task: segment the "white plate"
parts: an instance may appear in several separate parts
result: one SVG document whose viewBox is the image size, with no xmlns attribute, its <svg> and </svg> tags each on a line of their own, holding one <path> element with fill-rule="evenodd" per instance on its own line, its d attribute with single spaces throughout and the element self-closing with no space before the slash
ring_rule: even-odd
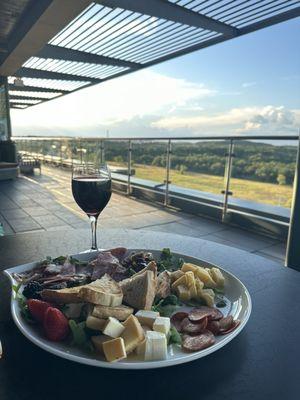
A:
<svg viewBox="0 0 300 400">
<path fill-rule="evenodd" d="M 101 356 L 83 351 L 65 343 L 61 343 L 51 342 L 45 338 L 37 326 L 29 324 L 22 316 L 17 302 L 12 291 L 11 304 L 11 310 L 13 318 L 17 326 L 24 335 L 32 342 L 43 349 L 51 353 L 66 359 L 93 366 L 118 369 L 144 369 L 165 367 L 188 362 L 208 355 L 218 350 L 228 343 L 242 331 L 248 321 L 251 311 L 251 299 L 248 291 L 241 281 L 231 274 L 219 267 L 225 277 L 225 296 L 227 307 L 221 309 L 224 315 L 232 315 L 234 319 L 238 319 L 242 322 L 234 331 L 226 335 L 216 337 L 216 343 L 208 348 L 197 352 L 189 353 L 183 352 L 179 346 L 173 345 L 168 346 L 168 359 L 160 361 L 141 361 L 132 356 L 128 359 L 113 363 L 106 362 Z M 4 271 L 9 277 L 12 284 L 16 284 L 12 274 L 26 271 L 31 269 L 36 266 L 36 262 L 18 266 Z M 183 258 L 185 261 L 210 268 L 216 266 L 203 260 L 176 253 L 172 253 L 177 257 Z M 73 255 L 77 259 L 85 261 L 91 257 L 91 253 L 82 253 Z M 159 258 L 160 252 L 153 250 L 146 250 L 152 252 L 155 258 Z"/>
</svg>

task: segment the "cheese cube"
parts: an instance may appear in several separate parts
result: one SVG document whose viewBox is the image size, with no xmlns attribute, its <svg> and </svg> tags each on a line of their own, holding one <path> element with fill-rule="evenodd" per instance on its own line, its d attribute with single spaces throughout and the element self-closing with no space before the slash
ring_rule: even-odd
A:
<svg viewBox="0 0 300 400">
<path fill-rule="evenodd" d="M 185 273 L 185 274 L 187 281 L 187 286 L 190 292 L 191 298 L 195 298 L 197 297 L 197 293 L 194 274 L 192 271 L 189 271 Z"/>
<path fill-rule="evenodd" d="M 88 316 L 88 317 L 86 321 L 86 327 L 93 330 L 97 330 L 102 331 L 104 328 L 107 322 L 108 321 L 104 319 L 100 319 L 92 316 Z"/>
<path fill-rule="evenodd" d="M 214 267 L 210 269 L 207 269 L 210 275 L 216 284 L 218 288 L 223 288 L 225 283 L 225 279 L 222 273 L 219 268 Z"/>
<path fill-rule="evenodd" d="M 127 357 L 125 346 L 123 338 L 119 337 L 108 341 L 103 342 L 103 351 L 107 361 L 112 362 L 117 361 L 123 359 Z"/>
<path fill-rule="evenodd" d="M 180 300 L 185 301 L 189 301 L 191 299 L 190 290 L 184 285 L 180 285 L 176 287 L 176 292 Z"/>
<path fill-rule="evenodd" d="M 214 299 L 215 295 L 213 290 L 211 289 L 203 289 L 200 297 L 206 302 L 207 306 L 212 307 L 214 306 Z"/>
<path fill-rule="evenodd" d="M 125 328 L 121 335 L 121 336 L 124 340 L 125 344 L 125 347 L 127 354 L 133 351 L 138 345 L 138 344 L 144 340 L 145 336 L 143 329 L 140 323 L 136 317 L 132 315 L 130 315 L 123 324 Z"/>
<path fill-rule="evenodd" d="M 187 278 L 185 274 L 179 278 L 173 283 L 171 287 L 172 287 L 173 291 L 174 290 L 180 285 L 186 286 L 187 284 Z"/>
<path fill-rule="evenodd" d="M 181 268 L 181 269 L 183 272 L 187 272 L 190 271 L 195 272 L 197 268 L 198 267 L 190 263 L 184 263 Z"/>
<path fill-rule="evenodd" d="M 166 336 L 169 332 L 170 328 L 170 318 L 166 317 L 157 317 L 153 325 L 153 329 L 154 331 L 164 333 Z"/>
<path fill-rule="evenodd" d="M 104 328 L 103 331 L 104 334 L 112 337 L 115 338 L 119 337 L 121 335 L 125 328 L 117 319 L 113 317 L 109 317 L 107 323 Z"/>
<path fill-rule="evenodd" d="M 137 346 L 135 350 L 135 353 L 140 356 L 144 359 L 146 347 L 146 339 L 144 339 L 144 340 L 140 342 Z"/>
<path fill-rule="evenodd" d="M 141 325 L 145 325 L 150 327 L 151 329 L 153 326 L 153 324 L 156 318 L 160 316 L 159 312 L 144 310 L 139 310 L 135 315 L 136 317 L 139 321 Z"/>
<path fill-rule="evenodd" d="M 163 360 L 167 358 L 167 342 L 166 335 L 160 332 L 148 331 L 146 334 L 145 355 L 145 361 L 159 360 Z"/>
<path fill-rule="evenodd" d="M 174 282 L 182 276 L 184 275 L 184 272 L 180 270 L 176 270 L 178 271 L 175 271 L 170 274 L 172 284 Z"/>
<path fill-rule="evenodd" d="M 103 343 L 111 340 L 111 338 L 105 335 L 102 335 L 98 336 L 93 336 L 92 335 L 91 340 L 96 350 L 97 351 L 102 354 L 103 354 Z"/>
<path fill-rule="evenodd" d="M 205 268 L 198 266 L 194 273 L 202 282 L 204 282 L 205 287 L 210 288 L 215 288 L 216 286 L 216 284 L 209 273 Z"/>
</svg>

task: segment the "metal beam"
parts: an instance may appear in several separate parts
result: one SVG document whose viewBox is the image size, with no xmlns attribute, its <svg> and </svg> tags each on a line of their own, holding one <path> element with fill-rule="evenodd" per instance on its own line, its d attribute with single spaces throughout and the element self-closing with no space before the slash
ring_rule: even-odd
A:
<svg viewBox="0 0 300 400">
<path fill-rule="evenodd" d="M 14 100 L 32 100 L 41 101 L 46 100 L 44 99 L 46 98 L 41 97 L 29 96 L 24 96 L 9 94 L 9 99 Z M 47 100 L 47 97 L 46 99 Z"/>
<path fill-rule="evenodd" d="M 286 266 L 290 267 L 299 271 L 300 271 L 300 137 L 299 135 L 298 150 L 296 164 L 294 183 L 293 197 L 291 209 L 291 215 L 289 229 L 288 239 L 287 243 L 286 262 Z"/>
<path fill-rule="evenodd" d="M 239 35 L 239 30 L 231 26 L 208 17 L 173 3 L 163 0 L 148 0 L 144 1 L 130 0 L 97 0 L 97 3 L 113 8 L 121 8 L 135 12 L 169 20 L 175 22 L 224 34 L 233 37 Z"/>
<path fill-rule="evenodd" d="M 141 67 L 141 65 L 137 63 L 125 61 L 113 58 L 90 53 L 71 49 L 53 45 L 47 45 L 35 55 L 38 57 L 44 58 L 59 59 L 69 61 L 98 64 L 105 65 L 109 65 L 137 69 Z"/>
<path fill-rule="evenodd" d="M 192 52 L 200 50 L 211 46 L 217 44 L 224 42 L 234 38 L 223 35 L 218 37 L 210 39 L 195 45 L 187 47 L 183 49 L 159 58 L 149 62 L 143 64 L 144 67 L 148 67 L 174 58 L 188 54 Z M 239 30 L 239 36 L 240 36 L 262 29 L 300 16 L 300 7 L 299 7 L 292 10 L 273 16 L 262 21 L 257 23 L 252 24 Z M 114 77 L 121 76 L 122 72 L 120 74 L 116 74 Z"/>
<path fill-rule="evenodd" d="M 9 91 L 34 92 L 40 92 L 55 93 L 59 94 L 60 93 L 66 94 L 71 92 L 72 91 L 57 89 L 50 88 L 31 86 L 32 85 L 16 86 L 14 84 L 10 84 L 8 85 Z"/>
<path fill-rule="evenodd" d="M 36 1 L 31 1 L 29 6 L 18 22 L 17 27 L 12 33 L 8 41 L 9 45 L 8 51 L 5 55 L 4 59 L 0 59 L 0 75 L 8 76 L 13 74 L 21 67 L 23 63 L 40 50 L 44 45 L 83 11 L 91 2 L 90 0 L 40 0 Z"/>
<path fill-rule="evenodd" d="M 95 83 L 99 83 L 102 81 L 99 79 L 97 79 L 89 77 L 69 74 L 55 72 L 51 71 L 41 70 L 31 68 L 27 68 L 23 67 L 18 70 L 14 75 L 14 76 L 19 77 L 26 77 L 30 78 L 47 79 L 59 80 L 76 81 L 83 81 Z"/>
</svg>

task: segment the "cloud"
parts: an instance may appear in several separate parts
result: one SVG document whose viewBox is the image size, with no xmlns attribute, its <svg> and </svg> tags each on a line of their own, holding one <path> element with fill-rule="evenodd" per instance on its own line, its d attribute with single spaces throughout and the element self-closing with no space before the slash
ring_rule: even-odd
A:
<svg viewBox="0 0 300 400">
<path fill-rule="evenodd" d="M 117 123 L 152 115 L 165 115 L 169 112 L 187 108 L 189 104 L 196 107 L 200 110 L 200 106 L 198 102 L 205 98 L 215 95 L 216 91 L 205 86 L 205 85 L 167 76 L 148 70 L 143 70 L 127 76 L 103 83 L 34 107 L 22 111 L 18 110 L 11 110 L 14 135 L 27 133 L 36 134 L 57 134 L 67 130 L 72 130 L 74 135 L 84 135 L 87 130 L 97 130 L 97 127 L 105 126 L 109 127 Z M 99 129 L 98 134 L 103 134 Z"/>
<path fill-rule="evenodd" d="M 294 132 L 298 129 L 300 122 L 300 110 L 289 110 L 282 106 L 274 106 L 270 105 L 263 107 L 255 107 L 233 108 L 227 111 L 220 113 L 200 115 L 187 117 L 182 116 L 164 117 L 152 123 L 152 126 L 158 129 L 163 129 L 169 131 L 183 131 L 192 133 L 213 132 L 217 134 L 228 133 L 241 133 L 246 132 L 265 133 L 277 131 L 288 132 Z"/>
<path fill-rule="evenodd" d="M 242 87 L 245 88 L 252 87 L 257 85 L 257 82 L 246 82 L 242 84 Z"/>
</svg>

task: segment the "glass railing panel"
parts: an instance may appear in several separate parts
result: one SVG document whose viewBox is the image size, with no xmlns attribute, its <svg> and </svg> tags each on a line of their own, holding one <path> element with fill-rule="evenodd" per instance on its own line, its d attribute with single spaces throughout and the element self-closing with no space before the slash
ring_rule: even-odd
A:
<svg viewBox="0 0 300 400">
<path fill-rule="evenodd" d="M 132 171 L 135 177 L 147 181 L 151 181 L 158 185 L 164 185 L 166 178 L 166 161 L 167 141 L 136 141 L 136 139 L 133 143 L 132 160 Z"/>
<path fill-rule="evenodd" d="M 291 207 L 295 167 L 297 151 L 297 141 L 274 141 L 236 141 L 234 147 L 234 155 L 230 188 L 233 193 L 232 198 L 247 200 L 258 203 L 289 208 Z"/>
<path fill-rule="evenodd" d="M 171 184 L 185 188 L 197 190 L 203 192 L 215 194 L 221 196 L 221 192 L 224 188 L 224 174 L 226 162 L 226 156 L 228 145 L 225 141 L 181 141 L 172 141 L 171 169 L 170 178 Z"/>
</svg>

